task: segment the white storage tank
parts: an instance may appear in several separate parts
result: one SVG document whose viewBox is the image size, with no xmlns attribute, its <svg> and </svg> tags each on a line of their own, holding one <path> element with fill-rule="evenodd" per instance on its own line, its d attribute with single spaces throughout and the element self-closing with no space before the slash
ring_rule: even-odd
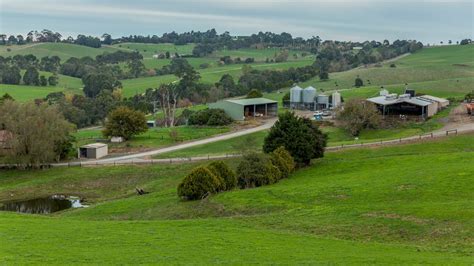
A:
<svg viewBox="0 0 474 266">
<path fill-rule="evenodd" d="M 310 86 L 306 88 L 302 91 L 303 97 L 303 102 L 306 103 L 314 103 L 316 95 L 316 89 L 314 87 Z"/>
<path fill-rule="evenodd" d="M 303 89 L 300 87 L 296 85 L 290 89 L 290 102 L 295 103 L 301 103 L 302 101 L 302 93 Z"/>
<path fill-rule="evenodd" d="M 341 104 L 341 94 L 337 91 L 332 94 L 332 107 L 335 108 L 339 107 Z"/>
<path fill-rule="evenodd" d="M 321 94 L 322 95 L 318 95 L 317 98 L 317 103 L 320 104 L 325 104 L 326 106 L 329 105 L 329 96 Z"/>
</svg>

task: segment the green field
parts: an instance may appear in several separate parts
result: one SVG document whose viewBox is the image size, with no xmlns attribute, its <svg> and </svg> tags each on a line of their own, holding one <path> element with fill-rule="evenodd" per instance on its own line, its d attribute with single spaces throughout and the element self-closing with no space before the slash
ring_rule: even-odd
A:
<svg viewBox="0 0 474 266">
<path fill-rule="evenodd" d="M 457 46 L 452 46 L 426 48 L 414 54 L 402 58 L 394 62 L 397 67 L 391 68 L 390 63 L 386 63 L 379 67 L 359 68 L 348 71 L 335 73 L 330 73 L 330 79 L 327 81 L 320 81 L 316 78 L 302 84 L 299 86 L 306 86 L 311 85 L 318 89 L 329 90 L 343 90 L 350 89 L 366 91 L 370 91 L 370 93 L 361 93 L 360 96 L 363 96 L 375 94 L 380 90 L 380 86 L 384 86 L 388 89 L 395 92 L 399 92 L 405 88 L 405 83 L 408 83 L 409 87 L 415 89 L 421 93 L 431 94 L 436 96 L 445 97 L 459 97 L 464 95 L 471 90 L 474 79 L 474 45 Z M 354 80 L 358 75 L 362 78 L 367 88 L 354 89 Z M 343 92 L 346 96 L 351 97 L 353 92 Z"/>
<path fill-rule="evenodd" d="M 393 140 L 412 136 L 421 135 L 434 131 L 443 127 L 443 122 L 453 108 L 459 104 L 453 104 L 441 111 L 425 122 L 410 122 L 398 125 L 398 127 L 382 129 L 363 129 L 357 139 L 352 136 L 345 130 L 341 128 L 333 126 L 322 126 L 321 130 L 328 135 L 328 147 L 335 146 L 373 142 L 384 140 Z M 229 140 L 215 142 L 204 145 L 200 145 L 189 148 L 162 154 L 155 156 L 155 158 L 183 158 L 213 155 L 240 154 L 241 152 L 240 146 L 247 146 L 252 145 L 255 147 L 254 151 L 261 152 L 265 137 L 269 131 L 262 131 L 244 136 L 237 137 Z M 254 141 L 250 144 L 245 140 L 251 137 Z"/>
<path fill-rule="evenodd" d="M 184 175 L 196 164 L 75 168 L 59 168 L 37 171 L 2 171 L 0 177 L 0 201 L 61 193 L 84 196 L 91 207 L 85 209 L 65 211 L 48 216 L 0 213 L 0 233 L 2 240 L 0 247 L 0 263 L 5 264 L 86 264 L 142 264 L 329 264 L 472 264 L 474 222 L 472 174 L 474 149 L 473 134 L 416 144 L 328 153 L 325 158 L 314 161 L 313 166 L 302 169 L 279 183 L 265 187 L 221 193 L 201 202 L 183 202 L 176 197 L 176 186 Z M 151 193 L 144 196 L 135 196 L 134 187 L 142 187 Z M 235 167 L 236 161 L 231 159 L 230 164 Z"/>
<path fill-rule="evenodd" d="M 65 92 L 80 94 L 82 93 L 81 89 L 83 86 L 81 79 L 63 75 L 58 75 L 58 86 L 41 86 L 19 85 L 0 84 L 0 96 L 6 93 L 10 94 L 15 100 L 20 101 L 30 101 L 30 100 L 43 98 L 49 94 L 49 93 L 62 91 Z M 52 75 L 52 73 L 40 71 L 40 75 L 45 75 L 46 78 Z"/>
<path fill-rule="evenodd" d="M 95 48 L 84 46 L 72 44 L 62 43 L 36 43 L 32 44 L 22 45 L 0 46 L 0 56 L 13 56 L 17 54 L 25 55 L 29 54 L 33 54 L 39 59 L 46 56 L 59 56 L 62 60 L 66 60 L 71 57 L 79 57 L 89 56 L 93 58 L 98 55 L 102 54 L 105 52 L 116 52 L 118 48 L 105 46 L 101 48 Z"/>
<path fill-rule="evenodd" d="M 110 144 L 111 148 L 122 148 L 126 147 L 135 148 L 156 148 L 168 146 L 186 141 L 194 140 L 209 137 L 214 135 L 226 133 L 230 131 L 230 127 L 205 127 L 183 126 L 171 128 L 151 128 L 146 132 L 132 138 L 128 141 L 118 144 Z M 77 141 L 76 145 L 78 146 L 90 143 L 96 142 L 96 139 L 103 139 L 101 130 L 97 129 L 90 130 L 79 130 L 74 135 Z M 177 132 L 177 138 L 173 139 L 169 133 L 174 130 Z"/>
</svg>

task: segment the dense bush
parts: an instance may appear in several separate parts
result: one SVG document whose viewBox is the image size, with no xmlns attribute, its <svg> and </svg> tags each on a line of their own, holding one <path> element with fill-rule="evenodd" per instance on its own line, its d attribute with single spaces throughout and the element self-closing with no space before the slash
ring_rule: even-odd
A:
<svg viewBox="0 0 474 266">
<path fill-rule="evenodd" d="M 319 128 L 309 119 L 296 116 L 293 112 L 287 112 L 286 113 L 279 115 L 279 120 L 274 125 L 265 139 L 263 148 L 264 152 L 269 153 L 282 146 L 289 152 L 297 163 L 307 165 L 310 163 L 311 159 L 323 157 L 327 136 L 319 130 Z"/>
<path fill-rule="evenodd" d="M 344 104 L 344 109 L 340 109 L 337 113 L 336 118 L 342 125 L 344 129 L 345 129 L 349 132 L 354 136 L 358 136 L 363 129 L 374 129 L 379 127 L 381 123 L 381 119 L 380 114 L 377 108 L 374 104 L 363 99 L 350 99 Z"/>
<path fill-rule="evenodd" d="M 127 107 L 119 107 L 109 113 L 103 132 L 104 136 L 111 137 L 122 137 L 127 140 L 133 136 L 142 133 L 146 132 L 148 129 L 145 116 L 143 112 L 133 110 Z"/>
<path fill-rule="evenodd" d="M 271 163 L 272 162 L 266 154 L 251 153 L 244 156 L 241 161 L 237 168 L 237 175 L 238 183 L 239 187 L 244 188 L 251 188 L 276 183 L 281 177 L 281 173 L 279 169 Z"/>
<path fill-rule="evenodd" d="M 356 88 L 363 86 L 364 86 L 363 81 L 360 77 L 357 77 L 355 80 L 355 87 L 358 87 Z"/>
<path fill-rule="evenodd" d="M 204 109 L 206 110 L 202 110 L 192 113 L 189 117 L 188 123 L 191 125 L 196 125 L 221 126 L 228 125 L 232 123 L 232 119 L 221 109 Z"/>
<path fill-rule="evenodd" d="M 214 174 L 218 177 L 220 177 L 223 181 L 223 186 L 224 184 L 223 190 L 231 190 L 237 186 L 237 178 L 235 173 L 234 172 L 225 162 L 221 161 L 215 161 L 208 165 L 208 169 Z"/>
<path fill-rule="evenodd" d="M 199 167 L 194 169 L 193 169 L 191 173 L 187 175 L 179 185 L 177 190 L 178 196 L 184 199 L 191 200 L 196 200 L 201 199 L 211 194 L 219 192 L 219 188 L 223 186 L 222 181 L 208 169 L 204 167 Z"/>
<path fill-rule="evenodd" d="M 247 99 L 254 98 L 259 98 L 263 97 L 263 95 L 259 90 L 255 89 L 252 90 L 248 93 L 246 97 Z"/>
<path fill-rule="evenodd" d="M 289 152 L 283 147 L 279 147 L 270 154 L 270 158 L 273 164 L 274 165 L 280 170 L 281 174 L 281 178 L 287 178 L 292 171 L 293 171 L 295 167 L 295 163 L 293 158 Z"/>
</svg>

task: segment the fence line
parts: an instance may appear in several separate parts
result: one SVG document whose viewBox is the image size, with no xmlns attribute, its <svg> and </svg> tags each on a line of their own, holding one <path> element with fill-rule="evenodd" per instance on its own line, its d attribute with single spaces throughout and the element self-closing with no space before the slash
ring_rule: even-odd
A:
<svg viewBox="0 0 474 266">
<path fill-rule="evenodd" d="M 41 165 L 41 168 L 59 167 L 72 167 L 95 166 L 103 165 L 104 166 L 138 165 L 157 164 L 166 164 L 181 163 L 219 159 L 242 157 L 242 154 L 236 153 L 227 153 L 224 155 L 207 155 L 192 157 L 165 158 L 161 159 L 142 159 L 120 160 L 103 161 L 99 163 L 99 161 L 85 161 L 49 164 L 45 164 Z M 335 151 L 343 149 L 355 148 L 396 144 L 417 141 L 427 139 L 432 139 L 451 135 L 458 136 L 458 129 L 452 129 L 437 133 L 428 133 L 410 137 L 376 141 L 364 143 L 365 142 L 350 144 L 342 144 L 338 146 L 325 147 L 325 151 Z M 0 164 L 0 169 L 6 169 L 17 168 L 19 165 L 14 165 Z"/>
</svg>

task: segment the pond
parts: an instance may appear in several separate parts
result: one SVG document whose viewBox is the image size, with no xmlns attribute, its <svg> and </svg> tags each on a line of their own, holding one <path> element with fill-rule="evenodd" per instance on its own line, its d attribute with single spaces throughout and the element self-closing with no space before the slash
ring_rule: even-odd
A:
<svg viewBox="0 0 474 266">
<path fill-rule="evenodd" d="M 87 205 L 83 205 L 81 200 L 79 197 L 60 195 L 53 195 L 49 197 L 32 199 L 21 201 L 14 201 L 10 202 L 0 203 L 0 211 L 11 211 L 23 213 L 36 214 L 48 214 L 67 209 L 72 208 L 79 208 L 88 207 Z"/>
</svg>

